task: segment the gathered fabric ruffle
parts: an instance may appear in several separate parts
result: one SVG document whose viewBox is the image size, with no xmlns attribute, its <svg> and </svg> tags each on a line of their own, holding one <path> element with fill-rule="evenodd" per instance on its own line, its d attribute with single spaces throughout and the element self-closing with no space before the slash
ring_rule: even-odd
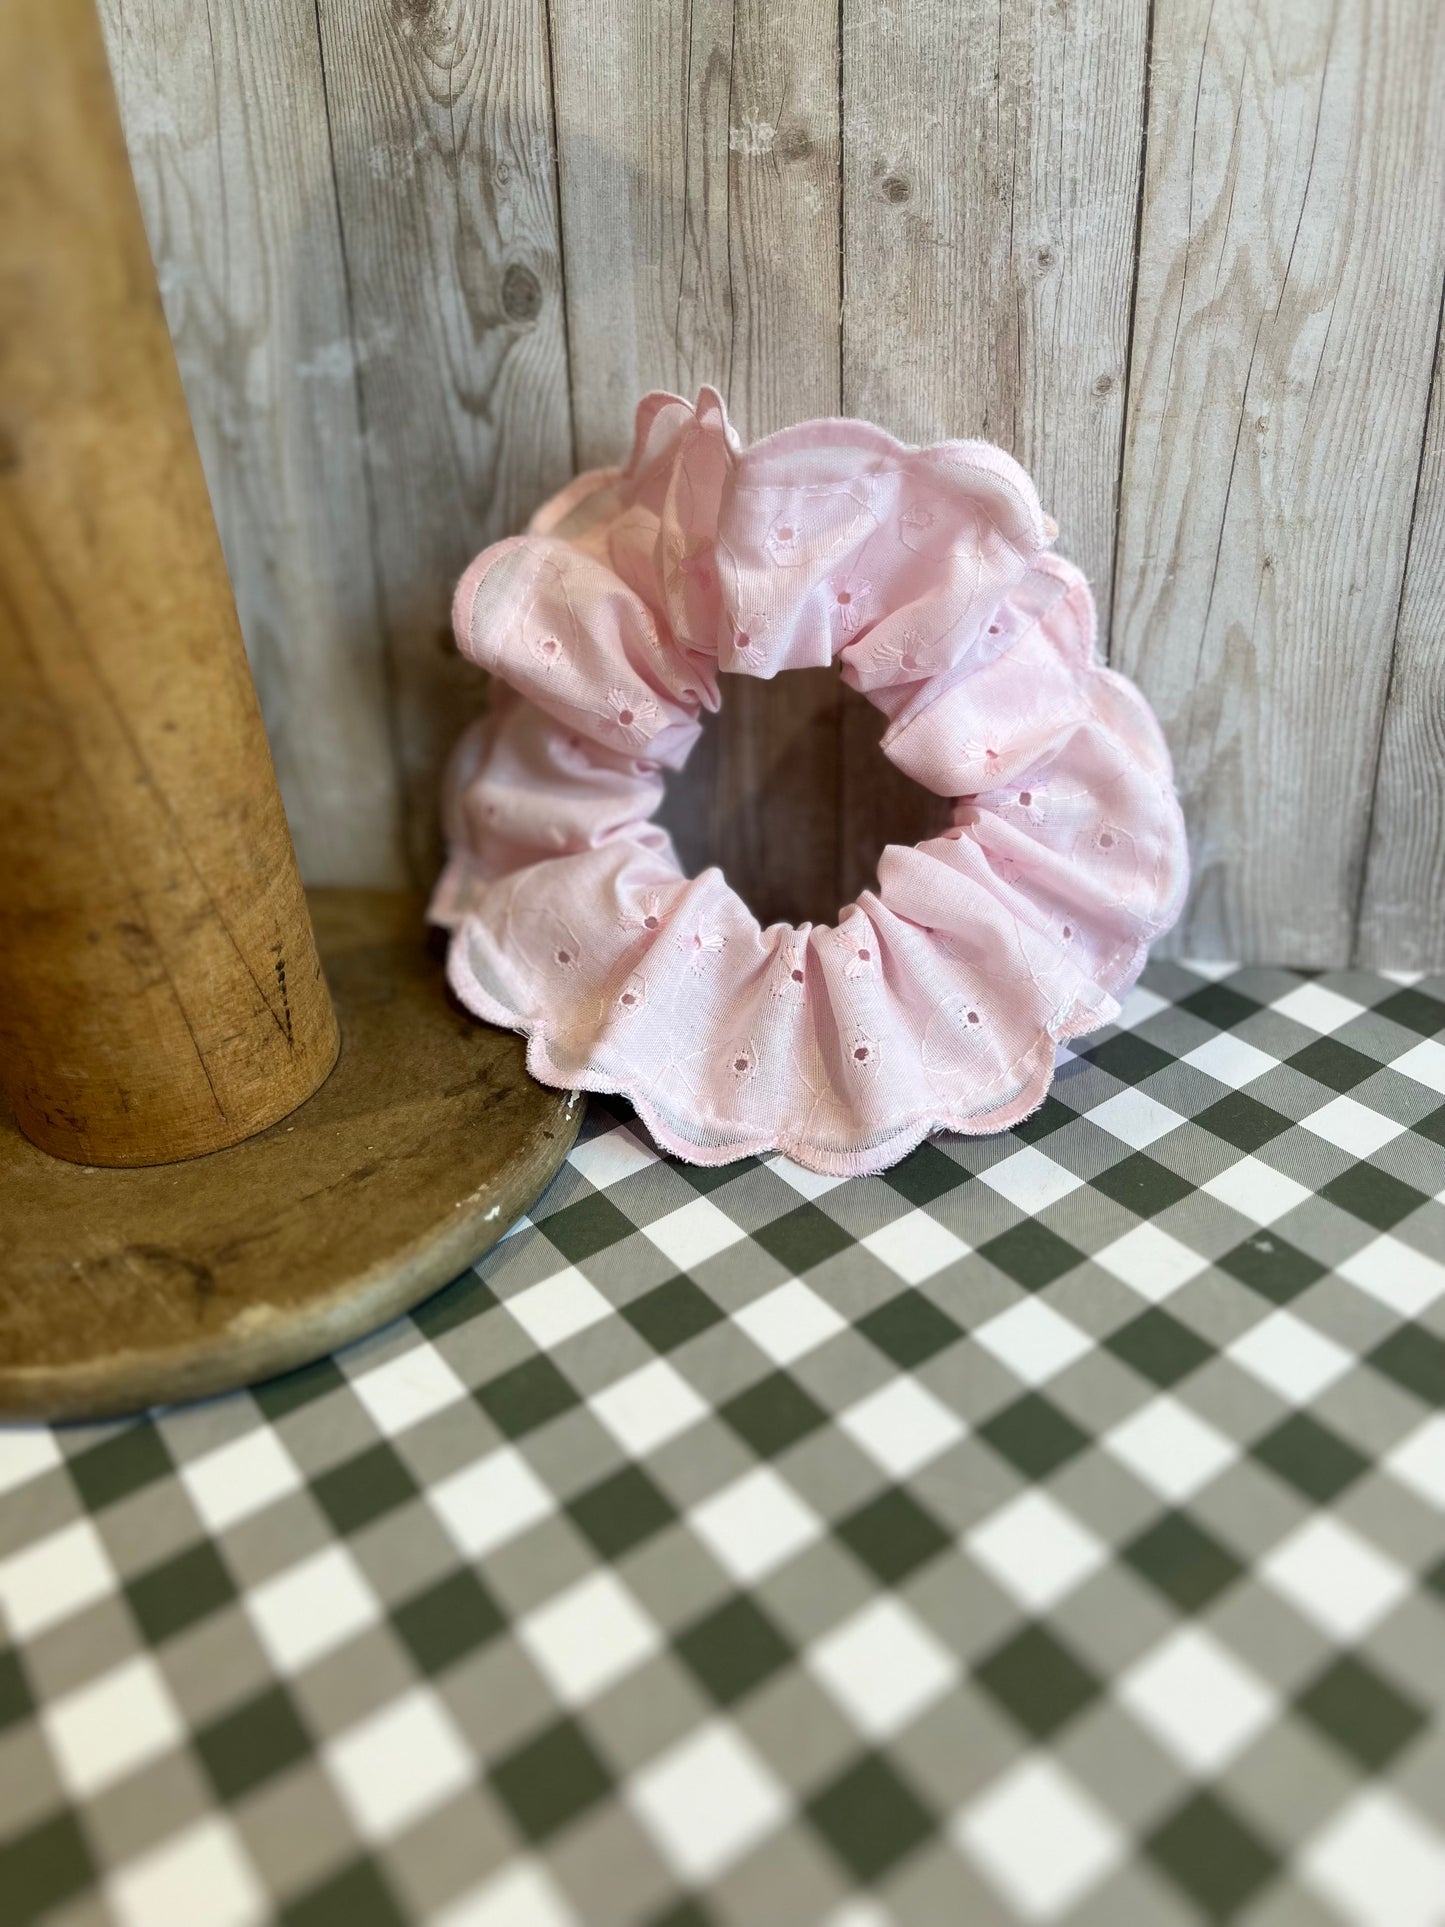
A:
<svg viewBox="0 0 1445 1927">
<path fill-rule="evenodd" d="M 1184 832 L 1163 736 L 1138 690 L 1094 660 L 1095 612 L 1084 576 L 1048 549 L 1054 532 L 1024 471 L 1004 451 L 977 441 L 910 449 L 866 422 L 809 421 L 742 450 L 717 393 L 704 387 L 695 405 L 665 394 L 644 399 L 627 468 L 582 475 L 536 514 L 526 534 L 488 547 L 462 576 L 453 606 L 458 645 L 498 680 L 491 714 L 462 738 L 447 778 L 445 817 L 450 853 L 430 914 L 452 931 L 447 972 L 458 997 L 481 1017 L 527 1034 L 530 1071 L 547 1084 L 625 1094 L 663 1148 L 704 1165 L 775 1150 L 816 1171 L 840 1176 L 884 1169 L 937 1128 L 976 1134 L 1006 1129 L 1040 1104 L 1052 1078 L 1055 1043 L 1112 1021 L 1154 938 L 1178 916 L 1188 878 Z M 688 879 L 656 814 L 666 771 L 682 768 L 727 673 L 760 677 L 833 663 L 887 718 L 882 750 L 909 777 L 953 803 L 950 828 L 916 846 L 884 849 L 877 884 L 829 925 L 761 926 L 715 867 Z"/>
</svg>

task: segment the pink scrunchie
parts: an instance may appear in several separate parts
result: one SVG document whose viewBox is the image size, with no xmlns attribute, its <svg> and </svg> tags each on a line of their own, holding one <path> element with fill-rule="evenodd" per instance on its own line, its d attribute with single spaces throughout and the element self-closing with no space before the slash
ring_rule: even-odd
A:
<svg viewBox="0 0 1445 1927">
<path fill-rule="evenodd" d="M 1016 1123 L 1044 1099 L 1058 1041 L 1111 1021 L 1153 938 L 1178 915 L 1188 874 L 1183 829 L 1162 734 L 1134 686 L 1093 661 L 1094 605 L 1080 571 L 1045 551 L 1054 532 L 1024 471 L 1000 449 L 975 441 L 911 449 L 862 421 L 803 422 L 743 451 L 716 392 L 704 387 L 695 406 L 663 393 L 642 401 L 628 467 L 582 475 L 537 513 L 525 535 L 488 547 L 462 576 L 453 611 L 461 650 L 500 680 L 490 716 L 463 737 L 447 782 L 449 857 L 430 914 L 451 930 L 449 981 L 471 1011 L 529 1036 L 528 1067 L 545 1084 L 625 1093 L 664 1148 L 703 1165 L 776 1149 L 820 1173 L 880 1171 L 936 1129 L 989 1133 Z M 762 677 L 840 660 L 843 676 L 889 718 L 882 749 L 906 774 L 955 803 L 952 828 L 914 848 L 884 848 L 877 888 L 841 913 L 838 926 L 761 927 L 715 867 L 688 880 L 655 814 L 666 768 L 681 768 L 718 696 L 718 671 Z"/>
</svg>

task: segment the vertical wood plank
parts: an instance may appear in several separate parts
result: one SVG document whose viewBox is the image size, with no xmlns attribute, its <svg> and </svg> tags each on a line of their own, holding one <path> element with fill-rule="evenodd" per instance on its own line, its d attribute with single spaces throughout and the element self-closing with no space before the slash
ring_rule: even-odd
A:
<svg viewBox="0 0 1445 1927">
<path fill-rule="evenodd" d="M 1004 446 L 1030 470 L 1061 530 L 1059 547 L 1089 575 L 1107 634 L 1138 209 L 1149 8 L 1135 0 L 997 0 L 900 7 L 873 0 L 844 0 L 844 407 L 913 442 L 981 435 Z M 909 841 L 937 827 L 938 805 L 877 759 L 870 717 L 849 719 L 842 802 L 848 884 L 855 890 L 875 863 L 880 833 Z"/>
<path fill-rule="evenodd" d="M 1149 692 L 1171 738 L 1191 833 L 1197 892 L 1173 942 L 1181 950 L 1319 966 L 1344 964 L 1351 953 L 1369 806 L 1427 395 L 1445 249 L 1445 20 L 1407 0 L 1343 0 L 1313 8 L 1278 0 L 1157 0 L 1146 181 L 1117 582 L 1114 659 Z"/>
<path fill-rule="evenodd" d="M 571 366 L 579 462 L 615 463 L 628 447 L 635 401 L 656 386 L 691 395 L 704 380 L 718 385 L 742 434 L 751 439 L 799 418 L 837 413 L 839 297 L 837 23 L 835 0 L 802 0 L 783 11 L 762 0 L 553 0 L 552 37 Z M 839 690 L 790 675 L 767 685 L 729 678 L 723 707 L 684 773 L 670 781 L 665 817 L 689 866 L 720 862 L 762 919 L 831 918 L 837 906 L 837 773 Z"/>
<path fill-rule="evenodd" d="M 329 126 L 355 348 L 353 365 L 368 484 L 367 530 L 389 651 L 396 736 L 404 780 L 409 857 L 418 880 L 431 881 L 439 851 L 438 776 L 449 747 L 483 699 L 477 672 L 455 653 L 448 612 L 456 577 L 479 547 L 518 528 L 541 499 L 568 479 L 572 460 L 551 125 L 547 24 L 542 0 L 328 0 L 319 10 Z"/>
<path fill-rule="evenodd" d="M 1445 970 L 1445 344 L 1437 337 L 1434 376 L 1376 778 L 1370 838 L 1356 940 L 1356 962 L 1368 968 Z"/>
<path fill-rule="evenodd" d="M 312 10 L 266 0 L 102 0 L 101 11 L 137 185 L 289 819 L 304 874 L 317 882 L 394 884 L 404 880 L 400 798 L 389 727 L 385 641 L 370 560 L 353 346 L 328 141 L 320 55 Z"/>
</svg>

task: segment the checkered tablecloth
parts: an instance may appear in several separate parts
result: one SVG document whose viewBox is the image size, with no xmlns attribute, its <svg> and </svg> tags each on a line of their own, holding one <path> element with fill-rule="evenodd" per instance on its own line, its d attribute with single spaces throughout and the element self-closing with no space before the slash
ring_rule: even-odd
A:
<svg viewBox="0 0 1445 1927">
<path fill-rule="evenodd" d="M 293 1927 L 705 1927 L 952 1927 L 1046 1920 L 1138 1927 L 1205 1921 L 1427 1927 L 1445 1914 L 1445 981 L 1156 964 L 1114 1029 L 1063 1053 L 1052 1097 L 1022 1128 L 993 1140 L 936 1139 L 882 1178 L 831 1182 L 777 1159 L 703 1172 L 657 1156 L 621 1107 L 594 1105 L 583 1140 L 529 1222 L 417 1314 L 334 1360 L 248 1393 L 122 1426 L 0 1433 L 0 1920 L 195 1927 L 275 1920 Z"/>
</svg>

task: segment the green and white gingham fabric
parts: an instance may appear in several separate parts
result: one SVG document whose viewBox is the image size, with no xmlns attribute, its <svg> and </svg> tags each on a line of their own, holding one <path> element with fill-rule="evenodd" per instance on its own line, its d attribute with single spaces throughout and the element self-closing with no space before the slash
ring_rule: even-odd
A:
<svg viewBox="0 0 1445 1927">
<path fill-rule="evenodd" d="M 951 1927 L 1054 1920 L 1115 1927 L 1205 1922 L 1431 1927 L 1445 1907 L 1445 981 L 1155 964 L 1116 1028 L 1067 1051 L 1044 1110 L 1006 1137 L 934 1140 L 882 1178 L 829 1182 L 776 1159 L 703 1172 L 657 1156 L 620 1108 L 594 1105 L 585 1136 L 533 1216 L 465 1278 L 373 1341 L 266 1388 L 124 1426 L 0 1431 L 0 1919 L 155 1927 L 369 1927 L 415 1921 L 442 1927 Z"/>
</svg>

